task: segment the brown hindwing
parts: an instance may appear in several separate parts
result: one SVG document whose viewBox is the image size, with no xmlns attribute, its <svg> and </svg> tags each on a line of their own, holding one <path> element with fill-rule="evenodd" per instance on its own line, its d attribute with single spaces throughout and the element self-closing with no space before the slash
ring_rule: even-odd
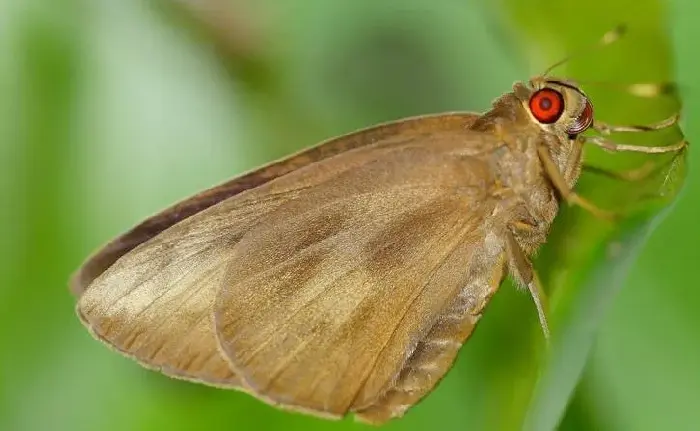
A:
<svg viewBox="0 0 700 431">
<path fill-rule="evenodd" d="M 439 316 L 427 336 L 419 342 L 400 372 L 394 384 L 374 404 L 356 410 L 356 419 L 362 422 L 378 425 L 394 418 L 403 416 L 405 412 L 432 391 L 453 365 L 459 350 L 473 332 L 488 302 L 500 285 L 505 275 L 505 255 L 489 256 L 486 252 L 477 253 L 470 272 L 470 282 L 447 308 Z"/>
</svg>

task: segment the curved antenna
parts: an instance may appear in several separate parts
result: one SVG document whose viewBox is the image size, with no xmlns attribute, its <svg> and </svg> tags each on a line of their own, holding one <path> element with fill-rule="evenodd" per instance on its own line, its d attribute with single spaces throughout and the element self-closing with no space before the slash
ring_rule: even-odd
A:
<svg viewBox="0 0 700 431">
<path fill-rule="evenodd" d="M 575 53 L 569 55 L 547 68 L 541 76 L 543 78 L 547 77 L 551 71 L 569 61 L 573 58 L 589 51 L 603 47 L 613 43 L 621 38 L 625 34 L 627 29 L 625 25 L 618 25 L 618 26 L 604 34 L 601 39 L 594 44 L 587 47 Z"/>
</svg>

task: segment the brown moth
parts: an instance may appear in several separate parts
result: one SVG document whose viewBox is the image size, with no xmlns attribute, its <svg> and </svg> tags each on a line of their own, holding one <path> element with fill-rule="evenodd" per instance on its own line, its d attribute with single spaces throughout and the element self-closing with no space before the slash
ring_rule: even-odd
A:
<svg viewBox="0 0 700 431">
<path fill-rule="evenodd" d="M 240 389 L 274 405 L 334 419 L 353 412 L 358 419 L 375 425 L 400 416 L 430 392 L 451 367 L 460 348 L 472 333 L 487 304 L 507 274 L 530 290 L 544 333 L 548 335 L 545 299 L 529 258 L 544 243 L 561 203 L 577 204 L 603 218 L 610 215 L 572 192 L 582 169 L 582 145 L 589 143 L 614 151 L 661 153 L 682 150 L 686 142 L 662 148 L 615 144 L 605 137 L 606 133 L 656 130 L 677 124 L 678 115 L 649 126 L 612 126 L 594 120 L 592 102 L 574 82 L 547 77 L 546 72 L 498 98 L 487 113 L 455 113 L 411 118 L 383 124 L 334 139 L 251 172 L 185 200 L 153 216 L 100 249 L 76 273 L 71 282 L 80 319 L 96 338 L 143 365 L 170 376 L 219 387 Z M 655 92 L 655 86 L 629 87 L 641 95 Z M 619 35 L 619 30 L 603 37 L 606 44 Z M 600 133 L 596 136 L 580 135 L 589 128 Z"/>
</svg>

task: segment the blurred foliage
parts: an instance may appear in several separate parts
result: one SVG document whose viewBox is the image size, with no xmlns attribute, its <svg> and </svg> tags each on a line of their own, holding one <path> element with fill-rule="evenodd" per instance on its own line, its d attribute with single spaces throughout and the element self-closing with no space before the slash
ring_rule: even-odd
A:
<svg viewBox="0 0 700 431">
<path fill-rule="evenodd" d="M 88 1 L 9 0 L 0 4 L 0 188 L 5 204 L 0 214 L 0 386 L 0 430 L 358 429 L 367 427 L 348 420 L 336 423 L 278 411 L 245 395 L 176 381 L 143 369 L 91 339 L 75 317 L 65 280 L 92 249 L 160 208 L 257 165 L 331 136 L 386 120 L 430 112 L 487 109 L 491 100 L 571 51 L 591 43 L 620 22 L 628 23 L 630 35 L 618 44 L 581 55 L 558 72 L 586 81 L 628 82 L 679 79 L 684 106 L 684 133 L 695 141 L 700 100 L 694 72 L 699 64 L 694 39 L 700 32 L 693 17 L 700 13 L 700 3 L 620 0 L 563 1 L 389 0 L 154 0 Z M 563 414 L 572 391 L 577 388 L 560 428 L 570 430 L 692 430 L 699 424 L 700 344 L 694 341 L 700 322 L 700 291 L 693 287 L 700 188 L 696 175 L 689 175 L 681 198 L 660 224 L 659 211 L 669 204 L 682 181 L 683 167 L 667 159 L 669 165 L 647 183 L 627 184 L 585 174 L 579 190 L 605 207 L 624 208 L 628 217 L 619 227 L 607 226 L 575 208 L 565 208 L 536 263 L 552 299 L 555 335 L 551 357 L 544 357 L 531 299 L 505 283 L 452 371 L 433 394 L 388 429 L 517 429 L 524 420 L 530 430 L 552 429 Z M 658 121 L 678 108 L 677 98 L 636 99 L 604 86 L 586 86 L 600 118 L 617 123 Z M 593 149 L 585 155 L 594 165 L 620 169 L 639 165 L 650 156 L 610 154 Z M 623 138 L 625 142 L 670 143 L 680 137 L 677 131 Z M 658 225 L 636 256 L 652 225 Z M 611 243 L 618 257 L 608 259 Z"/>
</svg>

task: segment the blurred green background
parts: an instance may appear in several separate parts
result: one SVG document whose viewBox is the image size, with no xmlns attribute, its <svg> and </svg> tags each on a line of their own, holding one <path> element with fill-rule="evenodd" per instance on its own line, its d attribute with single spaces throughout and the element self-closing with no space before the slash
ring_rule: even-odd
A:
<svg viewBox="0 0 700 431">
<path fill-rule="evenodd" d="M 700 3 L 689 0 L 664 1 L 371 0 L 62 0 L 6 0 L 0 4 L 0 187 L 3 199 L 0 224 L 0 430 L 111 430 L 372 429 L 349 419 L 338 423 L 278 411 L 248 396 L 171 380 L 142 368 L 93 340 L 75 318 L 66 279 L 90 251 L 145 217 L 182 198 L 287 153 L 343 132 L 404 116 L 453 110 L 486 110 L 493 99 L 572 50 L 593 41 L 621 21 L 630 24 L 630 43 L 580 56 L 564 71 L 591 80 L 620 82 L 678 79 L 683 103 L 685 136 L 692 142 L 700 138 L 700 87 L 697 80 Z M 559 418 L 587 357 L 586 368 L 559 427 L 568 430 L 694 430 L 700 428 L 700 289 L 695 288 L 700 207 L 700 179 L 690 171 L 680 199 L 649 238 L 622 284 L 607 276 L 615 286 L 600 304 L 582 306 L 591 334 L 567 338 L 576 356 L 566 379 L 554 378 L 547 407 Z M 539 334 L 524 338 L 517 327 L 537 328 L 531 301 L 508 284 L 502 288 L 472 340 L 463 348 L 456 366 L 433 394 L 388 429 L 516 429 L 527 407 L 537 349 Z M 550 292 L 553 285 L 588 287 L 576 276 L 593 272 L 590 265 L 562 265 L 561 255 L 587 255 L 596 223 L 567 208 L 537 263 Z M 646 122 L 661 119 L 675 110 L 676 100 L 640 100 L 598 87 L 589 89 L 600 116 L 624 122 Z M 631 184 L 616 184 L 616 191 L 584 177 L 581 189 L 609 206 L 643 189 Z M 643 159 L 597 152 L 590 158 L 613 167 Z M 553 295 L 564 305 L 571 290 L 561 288 Z M 560 306 L 561 322 L 577 307 Z M 529 429 L 551 429 L 553 422 L 539 422 Z M 672 178 L 671 199 L 681 180 Z M 692 148 L 689 165 L 699 157 Z"/>
</svg>

